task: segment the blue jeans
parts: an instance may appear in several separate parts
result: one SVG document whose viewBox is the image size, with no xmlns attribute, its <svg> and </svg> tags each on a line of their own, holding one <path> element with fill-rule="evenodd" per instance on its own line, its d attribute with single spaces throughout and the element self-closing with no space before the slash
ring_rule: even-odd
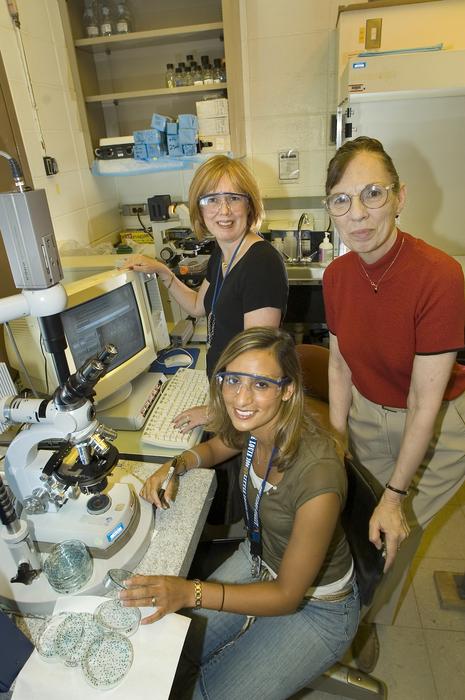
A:
<svg viewBox="0 0 465 700">
<path fill-rule="evenodd" d="M 189 613 L 192 619 L 171 697 L 175 700 L 185 697 L 206 700 L 259 700 L 278 700 L 287 698 L 318 676 L 341 658 L 354 636 L 359 622 L 359 598 L 355 581 L 352 592 L 340 602 L 305 600 L 296 612 L 290 615 L 271 617 L 257 617 L 246 631 L 241 632 L 248 616 L 208 610 Z M 237 551 L 213 573 L 210 579 L 232 583 L 246 583 L 253 582 L 248 541 L 240 545 Z M 189 677 L 195 689 L 188 691 Z"/>
</svg>

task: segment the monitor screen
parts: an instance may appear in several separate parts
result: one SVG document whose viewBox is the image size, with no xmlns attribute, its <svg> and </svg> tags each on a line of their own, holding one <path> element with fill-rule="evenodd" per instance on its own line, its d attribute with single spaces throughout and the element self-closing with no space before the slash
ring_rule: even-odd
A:
<svg viewBox="0 0 465 700">
<path fill-rule="evenodd" d="M 88 359 L 98 354 L 105 344 L 112 343 L 118 348 L 118 355 L 106 373 L 95 386 L 97 406 L 110 405 L 117 403 L 130 394 L 132 383 L 145 372 L 156 358 L 156 346 L 153 333 L 154 321 L 143 278 L 140 274 L 130 270 L 117 270 L 113 269 L 65 284 L 67 307 L 61 314 L 67 346 L 65 353 L 70 372 L 74 372 Z M 26 317 L 10 323 L 17 348 L 22 359 L 22 365 L 18 360 L 14 346 L 8 341 L 8 356 L 11 366 L 18 369 L 24 386 L 34 387 L 37 391 L 50 395 L 59 384 L 52 356 L 44 350 L 38 318 Z"/>
<path fill-rule="evenodd" d="M 132 284 L 128 283 L 122 286 L 70 309 L 64 311 L 61 315 L 66 338 L 76 367 L 80 367 L 88 358 L 96 355 L 102 350 L 104 346 L 111 343 L 117 347 L 118 355 L 110 366 L 112 371 L 141 351 L 145 345 L 143 328 Z"/>
</svg>

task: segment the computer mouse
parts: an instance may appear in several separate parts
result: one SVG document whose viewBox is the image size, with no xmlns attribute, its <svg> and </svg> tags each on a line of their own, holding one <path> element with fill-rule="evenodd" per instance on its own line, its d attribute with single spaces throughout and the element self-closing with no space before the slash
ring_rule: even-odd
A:
<svg viewBox="0 0 465 700">
<path fill-rule="evenodd" d="M 164 363 L 167 368 L 176 367 L 187 367 L 191 366 L 193 361 L 191 356 L 186 353 L 180 352 L 175 353 L 171 354 L 164 359 Z"/>
</svg>

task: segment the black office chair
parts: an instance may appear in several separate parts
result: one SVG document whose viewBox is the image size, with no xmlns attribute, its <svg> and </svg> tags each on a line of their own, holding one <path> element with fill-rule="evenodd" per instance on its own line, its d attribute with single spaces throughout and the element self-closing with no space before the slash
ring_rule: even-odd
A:
<svg viewBox="0 0 465 700">
<path fill-rule="evenodd" d="M 348 493 L 346 505 L 342 517 L 342 522 L 352 552 L 362 604 L 366 607 L 370 605 L 374 591 L 382 576 L 384 561 L 382 554 L 368 540 L 368 526 L 371 515 L 381 496 L 382 488 L 366 469 L 346 457 L 345 461 L 348 479 Z M 323 426 L 330 430 L 328 396 L 328 370 L 329 352 L 327 348 L 322 346 L 301 344 L 296 346 L 300 361 L 308 406 L 317 416 Z M 386 697 L 386 688 L 382 681 L 347 665 L 338 663 L 308 685 L 309 688 L 321 690 L 327 693 L 362 700 L 382 699 Z"/>
</svg>

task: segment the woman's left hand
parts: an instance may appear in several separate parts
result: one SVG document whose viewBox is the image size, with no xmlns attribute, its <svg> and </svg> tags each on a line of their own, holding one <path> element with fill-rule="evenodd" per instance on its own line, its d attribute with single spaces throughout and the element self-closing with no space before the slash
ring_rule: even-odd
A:
<svg viewBox="0 0 465 700">
<path fill-rule="evenodd" d="M 192 582 L 178 576 L 151 576 L 135 575 L 124 582 L 126 588 L 119 593 L 119 599 L 124 606 L 135 607 L 153 606 L 155 609 L 154 613 L 143 619 L 140 624 L 148 624 L 162 619 L 166 614 L 174 612 L 184 607 L 192 607 L 194 603 L 194 591 Z"/>
<path fill-rule="evenodd" d="M 388 570 L 394 561 L 401 544 L 409 535 L 410 529 L 402 509 L 402 502 L 395 496 L 392 497 L 384 493 L 373 513 L 370 520 L 369 531 L 369 540 L 379 549 L 385 546 L 386 558 L 384 572 Z"/>
</svg>

